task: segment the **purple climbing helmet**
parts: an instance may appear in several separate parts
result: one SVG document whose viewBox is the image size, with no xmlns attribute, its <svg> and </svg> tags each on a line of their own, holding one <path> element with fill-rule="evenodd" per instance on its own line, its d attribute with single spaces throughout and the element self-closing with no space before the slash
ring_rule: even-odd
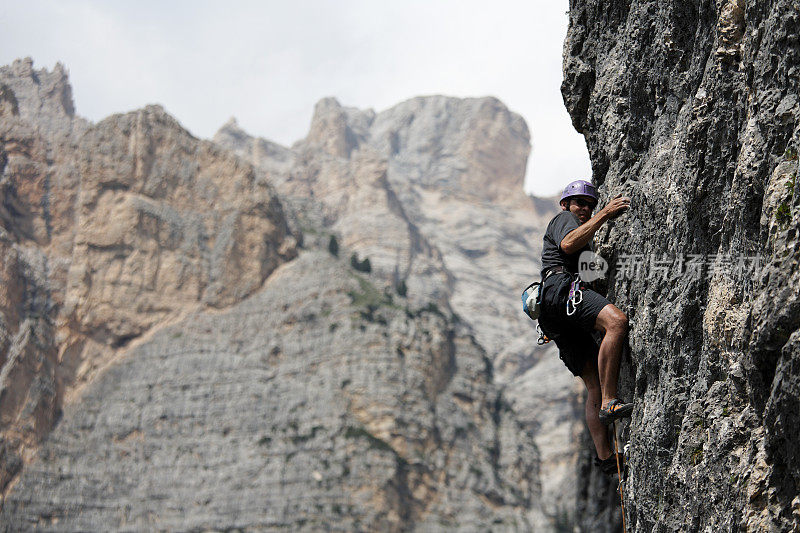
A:
<svg viewBox="0 0 800 533">
<path fill-rule="evenodd" d="M 564 190 L 558 203 L 573 196 L 588 196 L 592 198 L 597 202 L 598 198 L 596 188 L 594 185 L 587 181 L 583 180 L 577 180 L 568 184 Z"/>
</svg>

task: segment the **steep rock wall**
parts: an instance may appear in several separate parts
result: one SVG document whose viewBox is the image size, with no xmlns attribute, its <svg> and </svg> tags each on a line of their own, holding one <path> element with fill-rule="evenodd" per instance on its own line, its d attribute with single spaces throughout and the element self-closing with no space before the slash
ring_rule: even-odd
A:
<svg viewBox="0 0 800 533">
<path fill-rule="evenodd" d="M 197 312 L 141 341 L 88 386 L 80 402 L 73 403 L 5 501 L 0 526 L 10 530 L 199 530 L 250 529 L 425 531 L 434 529 L 531 530 L 530 511 L 539 498 L 536 449 L 491 382 L 490 362 L 463 326 L 429 309 L 410 313 L 373 286 L 370 280 L 324 250 L 309 250 L 278 269 L 256 295 L 222 312 Z"/>
<path fill-rule="evenodd" d="M 2 288 L 0 295 L 0 444 L 0 490 L 5 493 L 22 466 L 33 459 L 37 445 L 60 416 L 63 405 L 131 342 L 149 331 L 198 308 L 231 306 L 257 290 L 272 271 L 296 254 L 296 244 L 274 192 L 263 183 L 255 183 L 253 167 L 211 143 L 195 139 L 159 107 L 153 106 L 92 125 L 75 115 L 66 71 L 58 64 L 53 72 L 33 69 L 30 58 L 0 69 L 0 192 L 0 240 Z"/>
<path fill-rule="evenodd" d="M 558 207 L 555 199 L 532 199 L 522 192 L 530 136 L 525 122 L 495 98 L 453 98 L 435 96 L 410 99 L 380 113 L 341 106 L 333 97 L 321 100 L 316 106 L 308 136 L 288 149 L 250 136 L 231 121 L 221 128 L 213 140 L 252 161 L 294 208 L 305 224 L 325 229 L 315 237 L 323 247 L 332 235 L 350 251 L 370 260 L 374 277 L 391 293 L 400 285 L 413 306 L 426 306 L 433 302 L 441 309 L 455 313 L 468 326 L 493 363 L 494 378 L 517 415 L 535 435 L 541 458 L 542 507 L 555 523 L 572 505 L 575 483 L 576 435 L 581 419 L 574 402 L 576 382 L 551 349 L 537 349 L 532 322 L 520 314 L 518 292 L 538 274 L 543 229 Z"/>
<path fill-rule="evenodd" d="M 570 26 L 564 48 L 564 99 L 576 128 L 584 133 L 591 156 L 594 178 L 605 200 L 622 193 L 632 197 L 632 210 L 597 234 L 602 254 L 614 264 L 608 284 L 611 298 L 631 319 L 630 352 L 623 362 L 621 392 L 637 403 L 629 428 L 630 454 L 625 494 L 629 531 L 719 530 L 790 531 L 800 528 L 800 472 L 797 453 L 800 385 L 800 192 L 796 188 L 800 134 L 800 5 L 788 0 L 765 1 L 721 0 L 717 2 L 594 1 L 570 2 Z M 620 515 L 608 508 L 615 500 L 603 497 L 613 488 L 591 476 L 578 504 L 585 529 L 616 529 Z M 620 266 L 635 254 L 646 260 L 634 276 Z"/>
<path fill-rule="evenodd" d="M 421 233 L 392 185 L 389 158 L 361 138 L 371 113 L 344 109 L 332 100 L 321 102 L 309 138 L 289 149 L 261 140 L 251 143 L 253 155 L 267 155 L 257 169 L 217 144 L 195 139 L 158 105 L 111 117 L 95 125 L 82 122 L 70 107 L 36 101 L 69 93 L 64 71 L 34 71 L 29 60 L 0 69 L 4 82 L 0 101 L 0 158 L 5 201 L 2 206 L 3 289 L 0 294 L 4 357 L 0 385 L 2 530 L 195 529 L 499 529 L 524 531 L 549 527 L 538 476 L 540 462 L 533 436 L 537 421 L 521 420 L 522 394 L 510 404 L 472 323 L 458 317 L 450 305 L 455 270 L 478 272 L 469 253 L 435 243 L 434 223 Z M 435 132 L 424 127 L 413 136 L 419 146 L 432 145 L 421 179 L 434 167 L 459 179 L 424 185 L 480 201 L 477 177 L 437 159 L 450 134 L 473 145 L 466 153 L 481 152 L 476 136 L 489 136 L 511 161 L 492 160 L 491 151 L 479 153 L 483 170 L 512 168 L 506 179 L 519 185 L 519 192 L 503 194 L 521 208 L 504 227 L 513 235 L 514 264 L 532 273 L 536 267 L 520 229 L 537 232 L 532 202 L 520 194 L 528 138 L 514 139 L 526 127 L 494 99 L 464 102 L 440 98 L 413 104 L 423 126 L 439 111 Z M 479 277 L 473 281 L 512 304 L 502 308 L 529 335 L 531 326 L 519 316 L 515 297 Z M 374 260 L 372 274 L 357 273 L 348 260 L 351 251 Z M 327 250 L 332 227 L 340 238 L 341 259 Z M 495 221 L 477 246 L 490 247 Z M 538 363 L 521 343 L 513 352 Z M 501 262 L 506 251 L 488 250 L 493 262 Z M 458 217 L 478 229 L 468 211 Z M 569 450 L 558 471 L 568 472 Z M 502 186 L 490 197 L 502 204 Z M 515 362 L 505 374 L 524 371 Z"/>
</svg>

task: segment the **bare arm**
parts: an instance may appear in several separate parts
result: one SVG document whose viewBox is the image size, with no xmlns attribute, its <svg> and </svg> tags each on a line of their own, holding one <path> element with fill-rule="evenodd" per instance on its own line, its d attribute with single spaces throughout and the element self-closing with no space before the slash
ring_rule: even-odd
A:
<svg viewBox="0 0 800 533">
<path fill-rule="evenodd" d="M 590 242 L 596 232 L 606 221 L 617 217 L 630 207 L 630 198 L 626 197 L 618 196 L 586 222 L 566 235 L 562 240 L 559 246 L 564 253 L 569 254 L 576 253 Z"/>
<path fill-rule="evenodd" d="M 597 231 L 607 219 L 601 211 L 585 223 L 568 233 L 560 243 L 560 247 L 564 253 L 569 254 L 575 253 L 581 249 L 590 242 Z"/>
</svg>

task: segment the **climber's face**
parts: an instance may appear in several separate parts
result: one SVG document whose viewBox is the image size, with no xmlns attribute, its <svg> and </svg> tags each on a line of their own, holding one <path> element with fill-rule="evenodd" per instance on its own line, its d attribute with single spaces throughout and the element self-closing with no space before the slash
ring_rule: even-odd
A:
<svg viewBox="0 0 800 533">
<path fill-rule="evenodd" d="M 589 220 L 596 205 L 595 199 L 589 196 L 575 196 L 565 200 L 562 204 L 562 208 L 566 207 L 571 212 L 577 216 L 581 224 L 585 223 Z"/>
</svg>

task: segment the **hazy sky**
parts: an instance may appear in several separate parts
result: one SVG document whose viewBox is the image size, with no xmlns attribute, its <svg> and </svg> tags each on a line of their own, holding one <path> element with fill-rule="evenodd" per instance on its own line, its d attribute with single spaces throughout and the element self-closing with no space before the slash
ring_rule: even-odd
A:
<svg viewBox="0 0 800 533">
<path fill-rule="evenodd" d="M 8 64 L 16 58 L 32 56 L 36 68 L 51 68 L 60 60 L 69 70 L 77 112 L 93 121 L 158 102 L 196 136 L 208 138 L 233 115 L 247 132 L 287 145 L 306 135 L 316 101 L 334 95 L 343 105 L 381 110 L 418 95 L 495 96 L 526 119 L 533 143 L 525 189 L 540 195 L 554 194 L 572 179 L 591 176 L 584 138 L 573 130 L 560 95 L 562 47 L 567 25 L 568 1 L 414 1 L 390 2 L 345 0 L 204 2 L 200 1 L 123 2 L 26 0 L 0 3 L 0 64 Z"/>
</svg>

